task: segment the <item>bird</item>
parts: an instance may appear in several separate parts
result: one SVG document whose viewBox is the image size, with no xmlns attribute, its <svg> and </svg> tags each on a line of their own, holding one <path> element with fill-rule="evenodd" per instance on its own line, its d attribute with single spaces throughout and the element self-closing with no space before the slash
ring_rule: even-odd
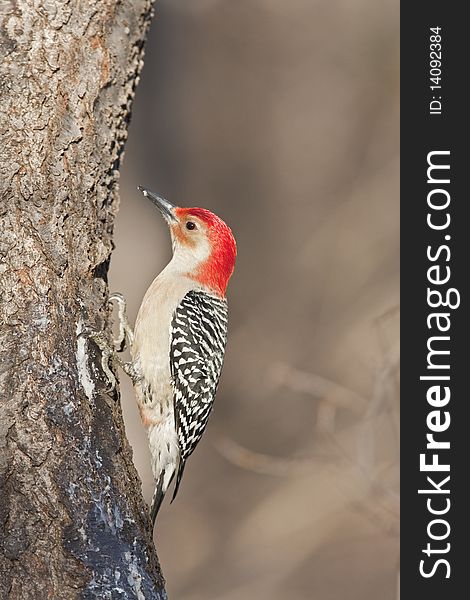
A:
<svg viewBox="0 0 470 600">
<path fill-rule="evenodd" d="M 172 502 L 178 493 L 186 463 L 201 439 L 212 411 L 223 364 L 227 338 L 228 310 L 226 295 L 227 286 L 234 270 L 237 252 L 236 241 L 230 228 L 220 217 L 205 208 L 176 206 L 140 185 L 138 190 L 157 207 L 169 227 L 173 252 L 171 260 L 153 281 L 144 296 L 136 320 L 133 333 L 128 325 L 124 306 L 120 313 L 125 322 L 120 329 L 128 334 L 131 362 L 125 365 L 125 370 L 132 378 L 141 419 L 147 432 L 155 487 L 150 510 L 152 528 L 164 497 L 172 481 L 176 477 Z M 119 293 L 113 297 L 122 304 L 124 300 Z"/>
</svg>

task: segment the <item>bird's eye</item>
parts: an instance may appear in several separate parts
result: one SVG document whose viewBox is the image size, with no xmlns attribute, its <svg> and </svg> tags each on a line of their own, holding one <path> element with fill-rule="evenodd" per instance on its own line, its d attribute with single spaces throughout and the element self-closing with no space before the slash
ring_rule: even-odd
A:
<svg viewBox="0 0 470 600">
<path fill-rule="evenodd" d="M 193 230 L 196 229 L 196 224 L 194 222 L 190 221 L 189 220 L 186 224 L 186 228 L 189 230 Z"/>
</svg>

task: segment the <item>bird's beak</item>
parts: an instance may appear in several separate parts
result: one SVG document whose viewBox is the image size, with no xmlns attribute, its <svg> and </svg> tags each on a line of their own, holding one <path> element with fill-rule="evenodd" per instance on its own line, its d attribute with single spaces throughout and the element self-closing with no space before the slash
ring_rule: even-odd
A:
<svg viewBox="0 0 470 600">
<path fill-rule="evenodd" d="M 138 186 L 138 190 L 154 204 L 160 211 L 162 215 L 169 224 L 174 223 L 178 220 L 175 215 L 175 206 L 165 199 L 146 189 L 141 186 Z"/>
</svg>

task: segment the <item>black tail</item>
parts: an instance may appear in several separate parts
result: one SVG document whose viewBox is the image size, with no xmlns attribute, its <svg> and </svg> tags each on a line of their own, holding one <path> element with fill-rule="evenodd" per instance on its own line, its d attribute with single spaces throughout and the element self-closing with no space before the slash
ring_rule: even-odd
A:
<svg viewBox="0 0 470 600">
<path fill-rule="evenodd" d="M 152 524 L 152 528 L 155 524 L 155 521 L 164 497 L 163 486 L 163 481 L 164 471 L 160 476 L 160 477 L 156 483 L 156 485 L 152 500 L 150 514 Z"/>
<path fill-rule="evenodd" d="M 186 462 L 185 460 L 181 459 L 179 466 L 176 483 L 171 501 L 172 502 L 173 502 L 177 494 L 180 485 L 184 470 Z"/>
<path fill-rule="evenodd" d="M 151 505 L 150 514 L 152 525 L 153 527 L 155 524 L 156 518 L 163 500 L 165 493 L 163 490 L 163 483 L 165 472 L 164 470 L 157 481 Z M 171 502 L 175 499 L 180 485 L 184 470 L 185 465 L 185 461 L 182 459 L 179 465 L 175 487 Z M 171 478 L 173 480 L 174 473 Z"/>
</svg>

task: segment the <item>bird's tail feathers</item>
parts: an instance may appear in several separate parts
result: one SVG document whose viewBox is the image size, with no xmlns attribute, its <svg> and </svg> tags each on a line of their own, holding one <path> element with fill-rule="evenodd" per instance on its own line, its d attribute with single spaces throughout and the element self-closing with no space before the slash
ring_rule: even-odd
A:
<svg viewBox="0 0 470 600">
<path fill-rule="evenodd" d="M 166 484 L 164 490 L 165 471 L 162 472 L 156 483 L 155 489 L 151 504 L 150 514 L 152 525 L 153 527 L 155 524 L 156 518 L 166 492 L 166 490 L 174 476 L 174 470 L 170 479 Z M 181 460 L 179 465 L 176 482 L 171 502 L 175 499 L 180 485 L 184 470 L 186 461 Z"/>
<path fill-rule="evenodd" d="M 178 470 L 176 482 L 173 494 L 171 501 L 171 503 L 173 502 L 177 494 L 182 478 L 186 462 L 184 459 L 181 459 Z"/>
<path fill-rule="evenodd" d="M 150 516 L 153 527 L 155 524 L 156 518 L 161 505 L 165 494 L 163 490 L 163 485 L 164 473 L 162 473 L 157 481 L 151 504 Z"/>
</svg>

